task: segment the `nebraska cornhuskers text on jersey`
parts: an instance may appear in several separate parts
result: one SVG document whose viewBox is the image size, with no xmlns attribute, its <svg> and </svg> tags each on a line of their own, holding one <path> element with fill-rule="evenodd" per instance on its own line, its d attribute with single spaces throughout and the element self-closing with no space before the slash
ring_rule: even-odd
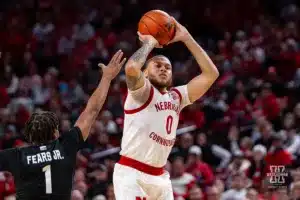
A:
<svg viewBox="0 0 300 200">
<path fill-rule="evenodd" d="M 129 92 L 124 105 L 125 115 L 124 128 L 120 155 L 124 156 L 154 167 L 162 167 L 166 164 L 168 157 L 175 142 L 176 135 L 176 131 L 178 124 L 180 111 L 187 105 L 191 104 L 189 100 L 186 85 L 173 88 L 166 93 L 162 93 L 152 86 L 148 79 L 143 87 L 135 91 L 129 91 Z M 142 102 L 139 100 L 143 98 L 147 101 Z M 145 98 L 146 93 L 148 98 Z"/>
</svg>

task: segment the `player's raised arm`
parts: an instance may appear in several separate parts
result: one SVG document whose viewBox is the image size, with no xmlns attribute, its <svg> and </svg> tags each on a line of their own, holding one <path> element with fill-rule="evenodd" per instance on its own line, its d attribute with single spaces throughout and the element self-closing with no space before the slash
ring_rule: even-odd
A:
<svg viewBox="0 0 300 200">
<path fill-rule="evenodd" d="M 106 99 L 110 84 L 112 79 L 116 77 L 116 76 L 119 72 L 121 68 L 124 64 L 126 60 L 124 57 L 122 60 L 123 54 L 123 53 L 120 49 L 113 57 L 107 66 L 100 64 L 98 66 L 102 68 L 103 74 L 101 80 L 98 86 L 88 101 L 87 105 L 85 109 L 81 114 L 75 124 L 75 126 L 79 127 L 82 133 L 83 139 L 86 140 L 89 134 L 91 127 L 99 113 Z"/>
<path fill-rule="evenodd" d="M 145 63 L 148 56 L 153 49 L 158 46 L 158 42 L 157 41 L 153 36 L 149 35 L 141 35 L 138 33 L 140 41 L 144 43 L 143 44 L 129 59 L 125 66 L 126 80 L 127 85 L 128 89 L 132 91 L 136 90 L 140 88 L 144 85 L 145 81 L 141 69 Z"/>
<path fill-rule="evenodd" d="M 218 77 L 219 73 L 217 68 L 209 57 L 206 53 L 198 44 L 194 39 L 189 33 L 185 27 L 180 24 L 173 18 L 176 23 L 176 34 L 174 38 L 170 43 L 180 41 L 184 43 L 187 47 L 196 60 L 199 65 L 202 72 L 202 73 L 191 80 L 187 85 L 188 94 L 189 98 L 190 101 L 193 102 L 200 98 L 212 85 Z"/>
</svg>

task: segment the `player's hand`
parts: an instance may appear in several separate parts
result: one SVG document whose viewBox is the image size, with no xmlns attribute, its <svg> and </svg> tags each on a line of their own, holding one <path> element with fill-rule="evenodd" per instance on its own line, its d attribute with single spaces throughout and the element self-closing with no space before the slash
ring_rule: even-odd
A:
<svg viewBox="0 0 300 200">
<path fill-rule="evenodd" d="M 124 64 L 126 62 L 126 58 L 123 58 L 122 60 L 123 54 L 124 53 L 120 50 L 114 54 L 114 55 L 107 66 L 101 63 L 97 65 L 102 69 L 103 73 L 103 76 L 110 79 L 111 80 L 115 78 L 118 73 L 119 73 L 121 68 Z"/>
<path fill-rule="evenodd" d="M 148 42 L 149 44 L 156 48 L 162 48 L 162 47 L 156 39 L 151 35 L 143 35 L 139 32 L 137 32 L 139 39 L 143 44 Z"/>
<path fill-rule="evenodd" d="M 182 42 L 184 42 L 190 39 L 191 37 L 191 36 L 187 29 L 182 25 L 173 17 L 172 16 L 172 21 L 173 19 L 176 25 L 176 32 L 174 38 L 167 44 L 169 44 L 181 41 Z"/>
</svg>

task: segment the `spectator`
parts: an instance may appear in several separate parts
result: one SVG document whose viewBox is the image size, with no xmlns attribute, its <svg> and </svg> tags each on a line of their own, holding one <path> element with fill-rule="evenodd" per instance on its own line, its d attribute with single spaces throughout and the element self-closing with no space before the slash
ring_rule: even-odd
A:
<svg viewBox="0 0 300 200">
<path fill-rule="evenodd" d="M 218 187 L 214 186 L 210 187 L 208 187 L 206 191 L 206 194 L 207 200 L 219 200 L 221 196 L 222 192 Z"/>
<path fill-rule="evenodd" d="M 202 153 L 200 147 L 196 146 L 192 146 L 189 150 L 189 154 L 188 156 L 186 168 L 186 172 L 191 173 L 196 179 L 196 183 L 203 189 L 205 189 L 205 187 L 212 185 L 214 181 L 214 176 L 212 171 L 208 165 L 204 162 L 201 159 Z"/>
<path fill-rule="evenodd" d="M 185 198 L 188 196 L 189 192 L 189 191 L 195 183 L 195 179 L 190 173 L 186 173 L 185 171 L 184 162 L 182 158 L 178 157 L 174 160 L 172 167 L 171 181 L 175 198 L 180 198 L 178 197 Z"/>
<path fill-rule="evenodd" d="M 111 112 L 107 110 L 103 111 L 101 115 L 101 119 L 100 123 L 102 127 L 102 131 L 103 130 L 108 133 L 114 135 L 112 134 L 116 134 L 118 132 L 117 125 L 113 120 L 113 117 Z"/>
<path fill-rule="evenodd" d="M 228 190 L 224 192 L 221 196 L 220 200 L 236 200 L 245 199 L 246 197 L 247 192 L 246 189 L 246 183 L 244 174 L 240 173 L 235 173 L 237 174 L 233 174 L 231 178 L 231 189 Z"/>
<path fill-rule="evenodd" d="M 197 187 L 194 187 L 190 190 L 188 198 L 190 200 L 200 200 L 204 199 L 203 196 L 201 189 Z"/>
<path fill-rule="evenodd" d="M 292 163 L 292 158 L 290 153 L 283 149 L 283 139 L 281 135 L 274 135 L 273 138 L 272 145 L 269 151 L 266 156 L 265 161 L 266 159 L 266 171 L 269 172 L 270 170 L 270 166 L 272 165 L 279 166 L 277 165 L 282 165 L 287 167 L 291 165 Z"/>
<path fill-rule="evenodd" d="M 251 188 L 247 190 L 247 192 L 246 196 L 248 200 L 262 200 L 259 196 L 257 191 L 254 189 Z"/>
<path fill-rule="evenodd" d="M 235 152 L 234 151 L 232 161 L 229 165 L 227 170 L 230 177 L 233 174 L 239 173 L 242 174 L 246 174 L 246 173 L 250 166 L 251 165 L 248 159 L 246 159 L 243 153 L 244 152 L 239 151 Z"/>
<path fill-rule="evenodd" d="M 259 124 L 260 134 L 259 138 L 255 141 L 255 145 L 260 144 L 264 146 L 269 150 L 272 144 L 272 138 L 273 132 L 272 125 L 271 123 L 267 121 L 264 121 Z"/>
<path fill-rule="evenodd" d="M 279 130 L 280 126 L 280 117 L 279 119 L 280 112 L 280 108 L 278 103 L 277 98 L 274 94 L 271 89 L 271 85 L 268 83 L 264 85 L 261 93 L 261 98 L 259 99 L 257 99 L 256 105 L 258 105 L 262 110 L 267 119 L 267 120 L 271 121 L 274 126 L 274 128 L 277 132 Z"/>
<path fill-rule="evenodd" d="M 84 195 L 78 190 L 73 190 L 71 196 L 71 200 L 84 200 Z"/>
<path fill-rule="evenodd" d="M 291 199 L 294 200 L 298 200 L 300 197 L 300 182 L 296 182 L 292 184 L 291 191 Z"/>
<path fill-rule="evenodd" d="M 215 167 L 218 171 L 222 171 L 223 168 L 224 170 L 229 163 L 231 158 L 231 154 L 225 149 L 219 146 L 220 145 L 210 144 L 207 140 L 207 136 L 203 133 L 199 133 L 201 134 L 198 134 L 196 143 L 201 147 L 203 161 L 207 163 L 211 166 Z"/>
<path fill-rule="evenodd" d="M 253 147 L 253 157 L 251 161 L 251 165 L 247 172 L 248 177 L 252 180 L 252 187 L 258 190 L 259 190 L 261 186 L 261 182 L 262 182 L 265 176 L 265 162 L 264 158 L 265 158 L 267 152 L 266 148 L 262 145 L 257 145 Z"/>
<path fill-rule="evenodd" d="M 178 147 L 173 150 L 173 154 L 172 157 L 178 157 L 187 158 L 188 153 L 190 145 L 191 147 L 193 143 L 193 138 L 191 134 L 191 133 L 188 132 L 183 134 L 179 137 L 179 143 Z"/>
<path fill-rule="evenodd" d="M 293 114 L 291 113 L 287 113 L 284 118 L 284 124 L 283 122 L 284 128 L 281 132 L 282 135 L 283 133 L 286 138 L 285 142 L 284 147 L 287 151 L 288 152 L 292 155 L 294 161 L 296 159 L 298 154 L 299 154 L 300 148 L 300 139 L 299 135 L 296 134 L 296 130 L 294 129 L 295 123 L 295 118 Z"/>
<path fill-rule="evenodd" d="M 81 42 L 86 42 L 91 39 L 91 38 L 95 36 L 95 31 L 94 29 L 88 21 L 87 15 L 86 17 L 85 14 L 81 13 L 78 17 L 78 23 L 73 26 L 73 38 Z"/>
<path fill-rule="evenodd" d="M 105 194 L 106 194 L 106 188 L 108 187 L 109 183 L 107 182 L 108 180 L 108 175 L 107 168 L 103 165 L 101 165 L 95 164 L 94 168 L 92 169 L 93 171 L 88 174 L 87 175 L 92 184 L 93 185 L 89 188 L 88 195 L 91 198 L 98 195 Z"/>
<path fill-rule="evenodd" d="M 39 41 L 46 41 L 50 35 L 54 30 L 55 28 L 54 24 L 49 21 L 49 16 L 47 15 L 41 15 L 40 18 L 40 22 L 36 23 L 33 29 L 33 34 L 38 40 Z"/>
</svg>

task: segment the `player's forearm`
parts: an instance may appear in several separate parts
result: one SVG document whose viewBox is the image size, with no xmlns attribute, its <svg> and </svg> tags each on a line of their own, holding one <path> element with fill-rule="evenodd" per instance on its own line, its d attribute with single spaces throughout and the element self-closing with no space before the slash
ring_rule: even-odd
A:
<svg viewBox="0 0 300 200">
<path fill-rule="evenodd" d="M 130 58 L 127 63 L 125 67 L 126 79 L 126 81 L 128 89 L 133 90 L 135 90 L 143 86 L 144 82 L 142 76 L 141 68 L 142 68 L 145 63 L 148 56 L 153 49 L 155 45 L 149 41 L 146 41 L 141 48 L 136 51 Z"/>
<path fill-rule="evenodd" d="M 106 99 L 109 88 L 111 81 L 111 79 L 104 76 L 103 76 L 98 86 L 93 93 L 89 99 L 86 107 L 82 114 L 79 117 L 75 125 L 79 127 L 82 133 L 83 139 L 85 140 L 87 139 L 89 135 L 90 129 L 97 117 Z"/>
<path fill-rule="evenodd" d="M 98 86 L 93 93 L 89 99 L 85 110 L 88 113 L 92 116 L 94 120 L 98 115 L 106 99 L 110 85 L 111 81 L 111 79 L 103 76 Z"/>
<path fill-rule="evenodd" d="M 215 79 L 219 76 L 219 72 L 217 68 L 207 54 L 200 46 L 191 36 L 188 40 L 184 41 L 184 43 L 189 50 L 192 54 L 196 60 L 203 74 L 207 74 L 210 78 Z"/>
<path fill-rule="evenodd" d="M 154 48 L 155 44 L 154 44 L 149 41 L 145 41 L 147 42 L 144 42 L 142 47 L 137 50 L 129 59 L 126 65 L 125 69 L 133 67 L 140 70 L 143 66 L 145 63 L 147 58 L 150 53 Z"/>
</svg>

